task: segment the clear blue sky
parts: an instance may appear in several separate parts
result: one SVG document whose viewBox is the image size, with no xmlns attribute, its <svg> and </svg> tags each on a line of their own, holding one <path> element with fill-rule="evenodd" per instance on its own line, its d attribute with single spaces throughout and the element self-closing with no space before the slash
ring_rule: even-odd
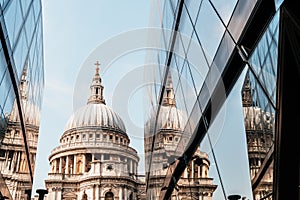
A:
<svg viewBox="0 0 300 200">
<path fill-rule="evenodd" d="M 97 60 L 103 62 L 101 55 L 93 56 L 96 49 L 104 43 L 121 34 L 135 29 L 148 27 L 151 0 L 132 0 L 128 1 L 106 0 L 90 0 L 86 1 L 76 0 L 54 0 L 48 1 L 44 0 L 43 2 L 45 73 L 45 86 L 39 138 L 33 190 L 34 195 L 37 188 L 45 188 L 44 182 L 49 171 L 48 157 L 52 149 L 59 145 L 59 138 L 63 133 L 66 122 L 76 108 L 85 104 L 89 94 L 89 86 L 94 70 L 93 62 Z M 241 134 L 243 130 L 242 111 L 240 104 L 240 84 L 233 91 L 219 118 L 210 130 L 217 159 L 227 195 L 238 193 L 251 199 L 250 185 L 248 177 L 245 143 L 245 136 Z M 136 110 L 142 111 L 141 98 L 141 91 L 137 88 L 130 89 L 128 94 L 118 93 L 126 90 L 118 84 L 128 80 L 127 74 L 134 69 L 136 74 L 142 75 L 140 66 L 144 65 L 144 52 L 136 51 L 117 59 L 108 66 L 100 66 L 104 88 L 104 96 L 108 105 L 119 113 L 126 125 L 128 134 L 131 139 L 131 146 L 137 149 L 143 160 L 143 115 L 141 111 L 136 114 Z M 205 139 L 201 149 L 208 152 L 211 160 L 210 176 L 215 179 L 214 183 L 219 184 L 217 171 L 209 148 Z M 117 96 L 117 103 L 122 102 L 121 96 L 130 97 L 124 100 L 124 104 L 128 110 L 119 110 L 118 104 L 111 105 Z M 107 47 L 107 53 L 125 45 L 121 42 L 112 46 Z M 223 199 L 221 185 L 219 185 L 214 199 Z M 140 172 L 143 172 L 143 164 L 140 162 Z M 87 77 L 82 81 L 82 73 Z"/>
</svg>

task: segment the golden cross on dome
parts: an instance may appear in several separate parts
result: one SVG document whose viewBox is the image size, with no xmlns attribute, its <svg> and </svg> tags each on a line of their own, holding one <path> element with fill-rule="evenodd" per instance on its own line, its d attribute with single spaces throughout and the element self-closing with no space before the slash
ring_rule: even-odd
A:
<svg viewBox="0 0 300 200">
<path fill-rule="evenodd" d="M 100 73 L 99 72 L 99 68 L 100 64 L 99 61 L 95 61 L 97 62 L 94 64 L 96 67 L 96 74 Z"/>
</svg>

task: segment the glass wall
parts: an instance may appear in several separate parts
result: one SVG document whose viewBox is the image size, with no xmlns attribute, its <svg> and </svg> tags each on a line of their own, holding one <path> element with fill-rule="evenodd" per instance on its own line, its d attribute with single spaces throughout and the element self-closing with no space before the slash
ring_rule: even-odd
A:
<svg viewBox="0 0 300 200">
<path fill-rule="evenodd" d="M 0 69 L 0 180 L 0 190 L 1 194 L 12 199 L 27 199 L 27 194 L 30 194 L 32 185 L 38 136 L 40 112 L 43 94 L 44 84 L 43 38 L 42 15 L 41 0 L 17 1 L 19 0 L 0 0 L 1 17 L 0 15 L 1 22 Z"/>
<path fill-rule="evenodd" d="M 153 14 L 153 26 L 162 28 L 160 43 L 161 49 L 147 57 L 154 65 L 151 77 L 148 72 L 146 79 L 152 78 L 154 84 L 149 86 L 149 107 L 153 108 L 149 117 L 155 125 L 145 129 L 145 137 L 147 141 L 146 150 L 147 194 L 149 199 L 158 199 L 166 194 L 170 186 L 174 189 L 171 196 L 181 197 L 185 192 L 185 198 L 206 199 L 227 199 L 229 195 L 237 194 L 246 199 L 264 199 L 271 198 L 273 178 L 273 163 L 272 158 L 275 129 L 276 92 L 279 26 L 279 12 L 272 16 L 262 29 L 257 38 L 245 38 L 245 33 L 259 6 L 257 1 L 244 1 L 232 0 L 224 2 L 216 0 L 186 1 L 167 0 L 154 2 Z M 166 163 L 163 171 L 157 168 L 155 156 L 166 150 L 167 146 L 162 144 L 159 152 L 156 147 L 160 142 L 161 124 L 161 117 L 165 116 L 164 97 L 168 91 L 168 81 L 171 76 L 176 104 L 176 109 L 186 114 L 187 119 L 184 123 L 180 139 L 171 155 L 177 157 L 170 162 Z M 189 172 L 190 164 L 195 162 L 195 156 L 189 155 L 191 147 L 196 139 L 202 142 L 198 144 L 201 155 L 208 155 L 207 171 L 198 170 L 205 175 L 196 184 L 194 176 L 186 179 L 190 186 L 189 193 L 180 189 L 185 174 Z M 203 185 L 218 186 L 213 190 L 204 192 L 198 188 L 195 197 L 195 186 Z M 230 70 L 238 75 L 237 80 L 227 80 L 237 78 L 228 76 Z M 153 192 L 154 185 L 161 188 Z M 182 172 L 177 180 L 176 172 Z M 169 113 L 175 112 L 170 106 Z M 241 66 L 233 66 L 234 61 Z M 252 46 L 247 46 L 253 39 Z"/>
<path fill-rule="evenodd" d="M 273 179 L 273 160 L 272 155 L 274 151 L 275 129 L 276 92 L 277 88 L 277 82 L 276 84 L 277 74 L 278 40 L 279 34 L 279 13 L 276 14 L 264 33 L 249 60 L 248 69 L 242 91 L 242 97 L 244 116 L 244 122 L 247 140 L 247 145 L 249 164 L 250 174 L 252 182 L 252 187 L 254 199 L 271 199 L 272 195 Z"/>
</svg>

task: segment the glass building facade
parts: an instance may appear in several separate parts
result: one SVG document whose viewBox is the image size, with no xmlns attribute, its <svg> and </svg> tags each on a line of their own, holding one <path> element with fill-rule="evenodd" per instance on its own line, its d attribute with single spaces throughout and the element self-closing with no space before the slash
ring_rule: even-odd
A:
<svg viewBox="0 0 300 200">
<path fill-rule="evenodd" d="M 44 84 L 44 73 L 42 9 L 40 0 L 30 0 L 26 1 L 12 0 L 0 0 L 0 37 L 1 41 L 0 46 L 0 143 L 0 200 L 4 197 L 8 197 L 8 199 L 28 199 L 31 195 L 35 162 L 40 121 L 40 112 L 43 94 Z"/>
<path fill-rule="evenodd" d="M 207 0 L 195 1 L 187 0 L 154 1 L 151 19 L 154 27 L 161 29 L 159 40 L 152 40 L 159 44 L 160 49 L 147 55 L 147 61 L 155 66 L 152 70 L 146 72 L 147 79 L 151 79 L 154 84 L 148 87 L 149 105 L 156 112 L 157 124 L 164 111 L 163 106 L 164 95 L 167 90 L 168 76 L 172 77 L 175 98 L 177 107 L 187 113 L 188 119 L 185 123 L 183 133 L 175 151 L 176 159 L 166 165 L 167 171 L 159 195 L 160 199 L 175 199 L 176 194 L 182 175 L 193 160 L 193 156 L 199 147 L 203 151 L 208 153 L 211 164 L 210 175 L 218 186 L 213 195 L 213 199 L 226 199 L 231 195 L 236 195 L 244 199 L 299 199 L 299 141 L 294 130 L 299 130 L 297 124 L 299 111 L 296 94 L 299 89 L 300 50 L 299 7 L 290 0 L 282 1 L 275 0 L 255 1 L 231 0 L 227 1 Z M 155 144 L 160 140 L 154 136 L 156 129 L 152 133 L 152 154 L 146 157 L 146 180 L 147 196 L 151 193 L 150 186 L 154 184 L 153 180 L 153 166 Z M 205 196 L 201 199 L 209 199 Z"/>
</svg>

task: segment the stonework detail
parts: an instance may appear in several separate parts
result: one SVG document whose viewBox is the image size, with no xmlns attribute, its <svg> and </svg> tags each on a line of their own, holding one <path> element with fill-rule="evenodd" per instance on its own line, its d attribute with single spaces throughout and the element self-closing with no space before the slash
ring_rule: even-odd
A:
<svg viewBox="0 0 300 200">
<path fill-rule="evenodd" d="M 140 195 L 140 188 L 145 184 L 138 177 L 138 166 L 139 158 L 135 149 L 129 146 L 130 140 L 126 132 L 126 128 L 120 116 L 109 108 L 106 104 L 103 95 L 103 88 L 101 78 L 99 74 L 99 64 L 97 61 L 96 66 L 96 71 L 90 87 L 91 93 L 86 105 L 78 109 L 70 118 L 60 139 L 60 145 L 53 149 L 49 157 L 50 165 L 50 170 L 48 177 L 45 181 L 48 192 L 47 199 L 52 200 L 58 200 L 113 199 L 143 199 Z"/>
</svg>

